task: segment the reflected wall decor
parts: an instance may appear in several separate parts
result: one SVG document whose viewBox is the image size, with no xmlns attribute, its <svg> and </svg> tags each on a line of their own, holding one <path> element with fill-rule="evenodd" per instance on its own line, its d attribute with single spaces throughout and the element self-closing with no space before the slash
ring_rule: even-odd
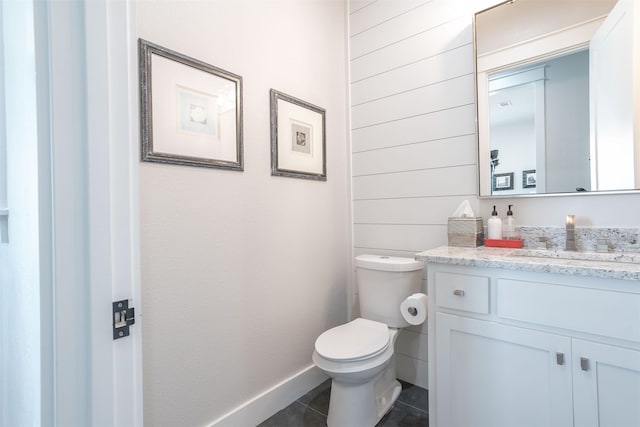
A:
<svg viewBox="0 0 640 427">
<path fill-rule="evenodd" d="M 522 188 L 535 188 L 537 182 L 536 171 L 537 170 L 534 169 L 530 170 L 524 170 L 522 173 Z"/>
<path fill-rule="evenodd" d="M 514 189 L 514 175 L 513 171 L 508 173 L 494 174 L 493 179 L 493 191 L 497 191 L 512 190 Z"/>
<path fill-rule="evenodd" d="M 243 170 L 242 90 L 242 77 L 144 40 L 139 39 L 139 50 L 141 117 L 141 157 L 143 161 L 203 167 Z"/>
<path fill-rule="evenodd" d="M 326 170 L 325 115 L 325 110 L 312 104 L 271 89 L 270 94 L 271 120 L 271 155 L 272 175 L 326 181 L 327 177 Z"/>
</svg>

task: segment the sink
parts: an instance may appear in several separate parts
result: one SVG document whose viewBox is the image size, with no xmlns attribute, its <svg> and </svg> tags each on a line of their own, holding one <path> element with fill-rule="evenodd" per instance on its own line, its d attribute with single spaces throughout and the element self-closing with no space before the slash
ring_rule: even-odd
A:
<svg viewBox="0 0 640 427">
<path fill-rule="evenodd" d="M 522 257 L 574 260 L 585 261 L 613 262 L 618 263 L 640 263 L 640 253 L 628 253 L 614 252 L 610 253 L 590 252 L 580 252 L 555 250 L 535 249 L 515 249 L 509 256 Z"/>
</svg>

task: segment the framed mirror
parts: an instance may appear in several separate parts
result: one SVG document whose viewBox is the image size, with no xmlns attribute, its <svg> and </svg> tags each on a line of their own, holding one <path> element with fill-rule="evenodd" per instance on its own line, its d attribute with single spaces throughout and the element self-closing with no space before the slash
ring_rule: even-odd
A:
<svg viewBox="0 0 640 427">
<path fill-rule="evenodd" d="M 640 54 L 640 2 L 633 0 L 510 0 L 475 14 L 474 23 L 477 83 L 480 196 L 502 196 L 579 193 L 640 190 Z M 511 176 L 509 185 L 499 185 L 505 178 Z"/>
</svg>

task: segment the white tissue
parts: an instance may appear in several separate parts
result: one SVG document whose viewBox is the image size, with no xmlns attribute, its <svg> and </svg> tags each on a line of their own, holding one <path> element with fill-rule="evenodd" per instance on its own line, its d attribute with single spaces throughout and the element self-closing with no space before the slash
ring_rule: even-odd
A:
<svg viewBox="0 0 640 427">
<path fill-rule="evenodd" d="M 402 317 L 411 325 L 420 325 L 427 319 L 428 301 L 428 297 L 423 293 L 415 293 L 404 300 L 400 306 Z"/>
<path fill-rule="evenodd" d="M 475 217 L 474 213 L 468 200 L 464 200 L 454 212 L 453 211 L 452 217 Z"/>
</svg>

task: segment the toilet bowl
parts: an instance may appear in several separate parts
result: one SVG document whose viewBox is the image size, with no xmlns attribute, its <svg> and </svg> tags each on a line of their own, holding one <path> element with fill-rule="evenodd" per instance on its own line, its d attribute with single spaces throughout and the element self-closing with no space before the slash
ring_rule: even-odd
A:
<svg viewBox="0 0 640 427">
<path fill-rule="evenodd" d="M 366 319 L 358 318 L 348 323 L 335 327 L 325 332 L 317 339 L 312 358 L 315 364 L 332 379 L 332 384 L 327 422 L 328 427 L 367 426 L 374 426 L 391 408 L 401 391 L 401 386 L 395 377 L 394 346 L 399 330 L 382 323 Z"/>
<path fill-rule="evenodd" d="M 395 257 L 365 254 L 355 257 L 356 277 L 360 317 L 346 324 L 334 327 L 320 335 L 316 340 L 312 359 L 319 368 L 332 378 L 331 392 L 327 423 L 328 427 L 374 427 L 389 410 L 401 392 L 401 386 L 395 375 L 394 345 L 400 330 L 416 322 L 403 306 L 408 300 L 413 309 L 412 295 L 420 291 L 423 263 L 410 258 Z M 422 301 L 422 309 L 427 308 Z"/>
</svg>

